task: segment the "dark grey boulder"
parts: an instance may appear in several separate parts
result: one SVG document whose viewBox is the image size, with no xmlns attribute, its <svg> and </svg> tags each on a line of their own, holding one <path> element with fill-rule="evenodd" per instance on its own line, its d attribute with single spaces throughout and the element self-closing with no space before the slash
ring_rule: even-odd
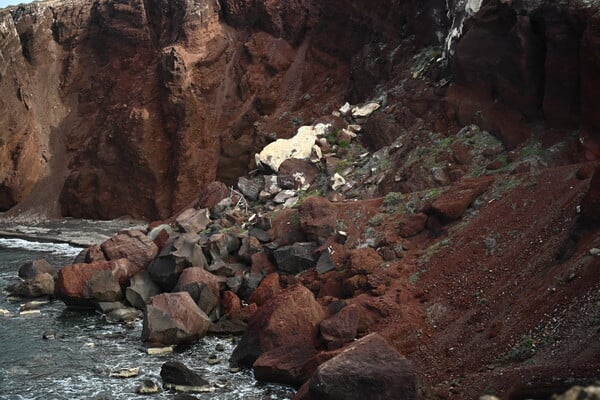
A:
<svg viewBox="0 0 600 400">
<path fill-rule="evenodd" d="M 301 242 L 296 244 L 280 247 L 273 252 L 277 267 L 279 270 L 293 274 L 295 274 L 307 269 L 315 266 L 316 259 L 314 253 L 318 246 L 313 242 Z"/>
<path fill-rule="evenodd" d="M 162 365 L 160 374 L 165 384 L 170 384 L 180 386 L 200 387 L 209 385 L 209 382 L 202 377 L 199 373 L 190 369 L 180 362 L 172 361 L 168 361 Z"/>
</svg>

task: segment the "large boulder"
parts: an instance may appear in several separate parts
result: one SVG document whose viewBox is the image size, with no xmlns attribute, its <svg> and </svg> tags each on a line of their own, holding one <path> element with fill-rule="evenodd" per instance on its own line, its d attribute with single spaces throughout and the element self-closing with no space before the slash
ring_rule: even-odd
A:
<svg viewBox="0 0 600 400">
<path fill-rule="evenodd" d="M 47 296 L 53 296 L 55 291 L 55 283 L 53 275 L 43 272 L 35 275 L 27 279 L 24 279 L 8 287 L 7 290 L 11 295 L 26 298 L 33 298 Z"/>
<path fill-rule="evenodd" d="M 398 353 L 383 337 L 375 332 L 357 341 L 342 352 L 319 366 L 308 382 L 308 395 L 309 399 L 332 400 L 360 400 L 364 399 L 385 400 L 411 400 L 417 398 L 415 369 L 411 362 Z"/>
<path fill-rule="evenodd" d="M 39 259 L 26 262 L 20 267 L 18 272 L 18 276 L 23 279 L 29 279 L 39 274 L 46 273 L 56 277 L 56 269 L 49 263 L 44 259 Z"/>
<path fill-rule="evenodd" d="M 182 272 L 176 285 L 173 290 L 176 292 L 187 292 L 201 309 L 209 316 L 218 304 L 219 298 L 219 281 L 217 277 L 204 269 L 197 267 L 192 267 L 186 269 Z"/>
<path fill-rule="evenodd" d="M 261 152 L 254 157 L 258 167 L 269 168 L 273 171 L 277 172 L 281 164 L 286 160 L 291 158 L 302 159 L 310 159 L 317 136 L 324 136 L 331 125 L 319 124 L 315 126 L 303 126 L 299 128 L 297 134 L 293 137 L 289 139 L 279 139 L 265 146 Z"/>
<path fill-rule="evenodd" d="M 151 261 L 155 258 L 158 253 L 158 246 L 145 234 L 138 230 L 127 231 L 122 232 L 102 243 L 101 248 L 107 260 L 114 260 L 122 258 L 127 258 L 142 268 L 146 268 Z"/>
<path fill-rule="evenodd" d="M 169 361 L 162 364 L 160 375 L 163 380 L 165 388 L 178 390 L 180 391 L 201 391 L 200 388 L 209 386 L 209 382 L 204 379 L 199 373 L 190 369 L 180 362 L 173 361 Z"/>
<path fill-rule="evenodd" d="M 196 304 L 188 292 L 177 292 L 175 293 L 164 293 L 153 297 L 148 304 L 144 313 L 144 320 L 142 332 L 142 340 L 146 342 L 163 344 L 167 345 L 194 342 L 205 336 L 211 323 L 210 319 Z"/>
<path fill-rule="evenodd" d="M 250 318 L 247 330 L 230 358 L 230 362 L 236 365 L 251 366 L 262 353 L 285 345 L 302 345 L 313 348 L 317 346 L 318 325 L 325 317 L 325 312 L 315 299 L 311 291 L 304 286 L 296 285 L 283 290 L 279 294 L 268 301 Z"/>
<path fill-rule="evenodd" d="M 74 306 L 93 307 L 95 303 L 102 302 L 117 301 L 123 299 L 123 290 L 128 283 L 131 277 L 141 271 L 141 267 L 128 259 L 122 258 L 122 259 L 107 261 L 100 261 L 89 264 L 75 264 L 63 267 L 59 272 L 56 284 L 56 295 L 68 305 Z"/>
<path fill-rule="evenodd" d="M 146 308 L 146 305 L 150 298 L 162 292 L 159 286 L 151 280 L 150 274 L 146 271 L 141 271 L 130 279 L 130 284 L 126 289 L 126 293 L 125 293 L 127 301 L 133 306 L 142 310 Z"/>
</svg>

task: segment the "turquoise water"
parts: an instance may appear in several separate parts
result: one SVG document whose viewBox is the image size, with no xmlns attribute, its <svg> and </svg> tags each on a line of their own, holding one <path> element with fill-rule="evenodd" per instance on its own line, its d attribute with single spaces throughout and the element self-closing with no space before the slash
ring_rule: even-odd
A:
<svg viewBox="0 0 600 400">
<path fill-rule="evenodd" d="M 150 379 L 161 385 L 160 370 L 162 363 L 170 360 L 181 361 L 189 367 L 201 372 L 211 384 L 219 380 L 228 382 L 224 388 L 217 388 L 215 392 L 195 395 L 201 399 L 291 399 L 295 393 L 292 389 L 275 385 L 257 384 L 250 371 L 233 374 L 229 372 L 227 360 L 234 347 L 231 338 L 207 337 L 195 345 L 176 350 L 173 354 L 158 357 L 148 355 L 142 351 L 140 337 L 142 324 L 140 320 L 132 327 L 107 323 L 99 313 L 91 312 L 85 313 L 68 310 L 62 302 L 56 301 L 41 307 L 42 317 L 28 317 L 18 316 L 20 303 L 8 301 L 5 296 L 0 296 L 0 309 L 7 309 L 15 315 L 8 317 L 0 317 L 0 399 L 164 399 L 173 399 L 176 395 L 166 392 L 150 396 L 135 395 L 135 390 L 143 380 Z M 28 260 L 44 258 L 55 266 L 68 265 L 81 249 L 64 244 L 30 242 L 18 239 L 0 239 L 0 288 L 4 288 L 15 279 L 19 266 Z M 110 371 L 115 369 L 140 367 L 141 371 L 138 377 L 127 379 L 110 378 Z M 217 354 L 224 360 L 219 364 L 212 366 L 205 361 L 210 354 Z M 44 331 L 55 330 L 59 338 L 52 340 L 42 339 Z M 220 352 L 214 349 L 220 344 L 226 349 Z"/>
</svg>

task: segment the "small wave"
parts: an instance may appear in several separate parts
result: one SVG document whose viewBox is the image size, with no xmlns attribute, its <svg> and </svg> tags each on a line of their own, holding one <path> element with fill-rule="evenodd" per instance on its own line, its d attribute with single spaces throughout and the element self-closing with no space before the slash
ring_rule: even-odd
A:
<svg viewBox="0 0 600 400">
<path fill-rule="evenodd" d="M 63 243 L 41 242 L 31 241 L 15 238 L 0 238 L 0 248 L 20 249 L 43 252 L 66 257 L 75 257 L 81 252 L 82 248 L 73 246 L 69 244 Z"/>
</svg>

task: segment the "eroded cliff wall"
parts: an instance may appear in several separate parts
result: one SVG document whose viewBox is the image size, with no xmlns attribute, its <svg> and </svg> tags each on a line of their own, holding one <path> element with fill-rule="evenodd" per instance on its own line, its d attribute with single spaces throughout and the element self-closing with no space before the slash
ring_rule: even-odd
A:
<svg viewBox="0 0 600 400">
<path fill-rule="evenodd" d="M 404 22 L 389 3 L 372 8 L 358 1 L 345 6 L 307 1 L 281 2 L 230 1 L 86 0 L 82 1 L 48 1 L 0 11 L 0 61 L 1 125 L 0 210 L 7 210 L 19 204 L 19 209 L 36 209 L 43 213 L 92 218 L 110 218 L 126 215 L 149 218 L 166 217 L 192 200 L 201 186 L 217 178 L 230 183 L 249 168 L 252 152 L 267 141 L 267 136 L 290 136 L 296 126 L 339 106 L 350 89 L 350 59 L 362 45 L 380 34 L 395 39 Z"/>
<path fill-rule="evenodd" d="M 551 126 L 584 130 L 584 137 L 593 137 L 600 128 L 598 104 L 598 5 L 588 1 L 565 2 L 404 0 L 369 1 L 183 0 L 54 0 L 0 10 L 0 210 L 103 219 L 127 215 L 149 219 L 164 218 L 187 205 L 204 185 L 216 179 L 230 184 L 252 167 L 252 154 L 273 138 L 291 136 L 297 127 L 329 113 L 348 100 L 356 102 L 384 93 L 398 105 L 377 124 L 384 136 L 399 131 L 410 116 L 446 130 L 455 118 L 461 123 L 474 122 L 499 135 L 509 147 L 527 138 L 529 124 L 543 121 Z M 422 91 L 418 83 L 401 81 L 407 74 L 407 61 L 426 46 L 446 47 L 444 54 L 428 72 L 435 82 L 445 75 L 452 84 Z"/>
</svg>

